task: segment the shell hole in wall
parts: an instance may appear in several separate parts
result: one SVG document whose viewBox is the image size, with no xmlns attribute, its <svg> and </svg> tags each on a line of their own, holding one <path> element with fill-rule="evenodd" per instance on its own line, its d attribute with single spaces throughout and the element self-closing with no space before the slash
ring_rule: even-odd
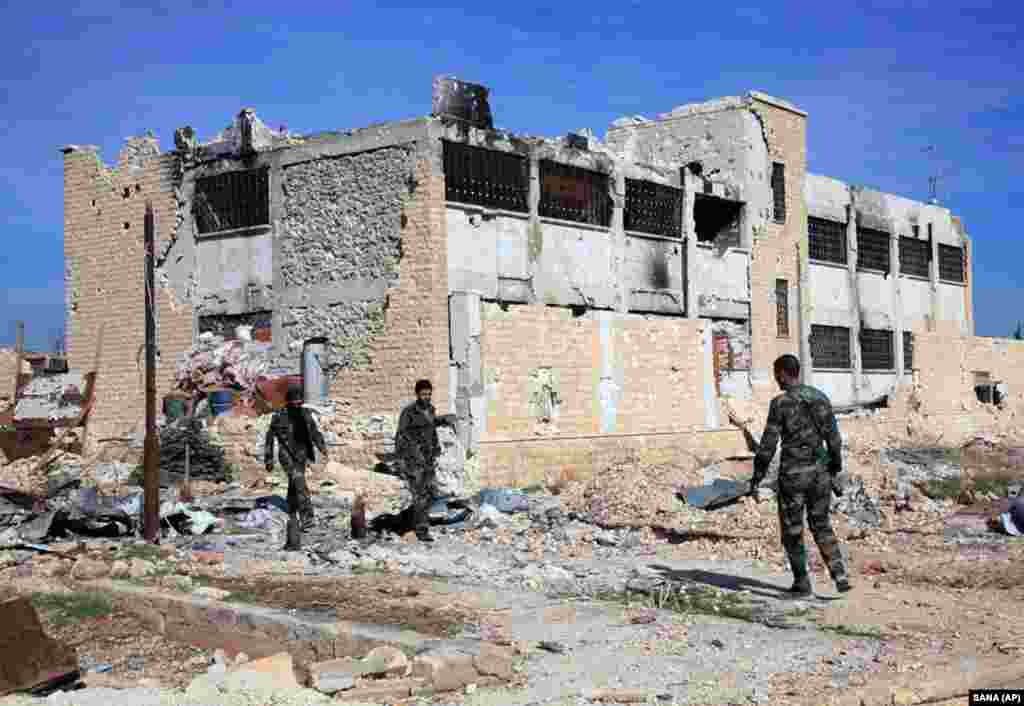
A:
<svg viewBox="0 0 1024 706">
<path fill-rule="evenodd" d="M 123 226 L 125 230 L 129 230 L 130 228 L 130 223 L 125 221 Z"/>
<path fill-rule="evenodd" d="M 707 194 L 696 194 L 694 204 L 694 219 L 698 242 L 713 243 L 718 247 L 738 246 L 741 244 L 740 227 L 743 203 L 722 198 Z"/>
<path fill-rule="evenodd" d="M 129 187 L 124 187 L 123 191 L 122 192 L 122 196 L 124 199 L 128 199 L 131 195 L 131 188 Z"/>
</svg>

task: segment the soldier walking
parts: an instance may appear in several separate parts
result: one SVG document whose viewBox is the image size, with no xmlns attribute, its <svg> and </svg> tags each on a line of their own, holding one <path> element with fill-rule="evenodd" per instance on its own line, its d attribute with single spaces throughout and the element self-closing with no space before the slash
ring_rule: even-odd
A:
<svg viewBox="0 0 1024 706">
<path fill-rule="evenodd" d="M 328 452 L 322 435 L 310 410 L 303 407 L 303 390 L 298 387 L 289 387 L 286 398 L 286 407 L 274 413 L 265 438 L 265 463 L 268 474 L 273 470 L 275 440 L 280 443 L 279 461 L 288 476 L 288 490 L 287 499 L 289 516 L 285 551 L 298 551 L 301 547 L 301 531 L 308 531 L 314 524 L 314 513 L 306 482 L 306 464 L 316 462 L 314 446 L 326 457 Z"/>
<path fill-rule="evenodd" d="M 416 400 L 405 407 L 400 414 L 395 442 L 395 451 L 403 460 L 405 478 L 412 495 L 413 526 L 418 540 L 424 542 L 434 542 L 429 530 L 429 510 L 432 500 L 436 462 L 441 453 L 440 443 L 436 426 L 448 423 L 445 419 L 437 417 L 432 401 L 432 386 L 429 380 L 419 380 L 415 385 Z"/>
<path fill-rule="evenodd" d="M 803 538 L 804 516 L 806 511 L 809 527 L 838 591 L 844 593 L 851 590 L 844 559 L 830 521 L 831 494 L 835 485 L 835 476 L 842 470 L 841 439 L 830 401 L 821 390 L 799 383 L 800 363 L 794 355 L 780 356 L 774 363 L 774 375 L 782 393 L 772 400 L 766 425 L 755 459 L 750 492 L 754 496 L 767 471 L 781 436 L 781 447 L 777 497 L 782 540 L 794 577 L 794 583 L 788 592 L 794 597 L 810 597 L 813 593 L 807 566 L 807 555 Z"/>
</svg>

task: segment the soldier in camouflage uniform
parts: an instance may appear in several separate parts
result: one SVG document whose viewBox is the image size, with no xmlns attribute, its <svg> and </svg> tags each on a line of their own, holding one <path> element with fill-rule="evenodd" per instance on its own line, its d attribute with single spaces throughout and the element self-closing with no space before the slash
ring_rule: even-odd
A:
<svg viewBox="0 0 1024 706">
<path fill-rule="evenodd" d="M 400 414 L 395 442 L 396 453 L 404 460 L 404 476 L 412 495 L 413 522 L 417 538 L 425 543 L 434 541 L 429 531 L 429 509 L 432 499 L 436 462 L 441 453 L 440 443 L 437 432 L 437 425 L 448 423 L 446 419 L 437 417 L 435 409 L 431 402 L 433 385 L 427 380 L 419 380 L 415 386 L 416 400 L 405 407 Z"/>
<path fill-rule="evenodd" d="M 273 414 L 265 439 L 265 463 L 268 474 L 273 470 L 275 441 L 280 443 L 279 460 L 288 477 L 288 508 L 289 516 L 287 542 L 283 550 L 296 551 L 301 548 L 300 530 L 309 530 L 314 524 L 314 514 L 305 478 L 306 464 L 316 462 L 314 446 L 326 457 L 327 451 L 324 439 L 311 412 L 303 407 L 303 393 L 301 388 L 291 387 L 286 394 L 287 406 Z"/>
<path fill-rule="evenodd" d="M 782 541 L 794 575 L 794 583 L 789 592 L 798 598 L 812 595 L 803 531 L 805 511 L 811 532 L 838 590 L 843 593 L 851 590 L 844 559 L 830 522 L 831 492 L 842 493 L 834 479 L 841 470 L 841 438 L 829 398 L 819 390 L 799 383 L 800 363 L 794 355 L 783 355 L 774 362 L 774 376 L 783 393 L 772 400 L 766 425 L 755 459 L 750 493 L 755 494 L 767 471 L 781 436 L 781 451 L 777 494 Z"/>
</svg>

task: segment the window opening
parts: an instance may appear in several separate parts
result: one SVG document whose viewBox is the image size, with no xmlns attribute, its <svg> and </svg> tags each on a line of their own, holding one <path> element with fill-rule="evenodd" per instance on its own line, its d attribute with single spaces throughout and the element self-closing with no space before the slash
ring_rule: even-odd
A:
<svg viewBox="0 0 1024 706">
<path fill-rule="evenodd" d="M 737 247 L 741 244 L 740 227 L 743 203 L 704 194 L 696 194 L 694 204 L 694 216 L 695 226 L 698 242 L 714 243 L 718 248 Z"/>
<path fill-rule="evenodd" d="M 929 263 L 931 259 L 931 250 L 929 241 L 901 236 L 899 242 L 900 271 L 904 274 L 928 278 L 929 274 Z"/>
<path fill-rule="evenodd" d="M 857 228 L 857 245 L 858 257 L 857 264 L 858 270 L 878 270 L 886 273 L 890 272 L 890 235 L 883 231 L 867 228 Z"/>
<path fill-rule="evenodd" d="M 269 224 L 269 173 L 267 167 L 244 171 L 237 171 L 203 177 L 196 179 L 193 208 L 198 232 L 204 234 Z"/>
<path fill-rule="evenodd" d="M 777 335 L 780 337 L 789 337 L 788 284 L 786 279 L 776 279 L 775 292 L 777 319 Z"/>
<path fill-rule="evenodd" d="M 809 259 L 840 264 L 847 264 L 846 224 L 826 219 L 808 217 Z"/>
<path fill-rule="evenodd" d="M 948 281 L 962 283 L 965 281 L 963 248 L 943 244 L 939 244 L 938 248 L 939 252 L 939 273 L 940 279 Z"/>
<path fill-rule="evenodd" d="M 626 178 L 626 194 L 624 218 L 624 228 L 628 230 L 672 237 L 681 237 L 682 223 L 682 189 L 646 181 L 636 180 Z"/>
<path fill-rule="evenodd" d="M 860 332 L 860 341 L 862 364 L 863 370 L 891 370 L 895 368 L 893 341 L 893 332 L 889 330 L 881 330 L 862 328 Z"/>
<path fill-rule="evenodd" d="M 528 161 L 524 156 L 458 143 L 443 141 L 443 148 L 446 200 L 523 213 L 528 212 Z"/>
<path fill-rule="evenodd" d="M 608 227 L 611 221 L 612 203 L 608 188 L 608 175 L 590 170 L 545 160 L 540 160 L 541 194 L 539 209 L 539 216 Z"/>
<path fill-rule="evenodd" d="M 786 217 L 785 164 L 775 162 L 772 166 L 772 173 L 771 184 L 773 192 L 774 220 L 778 223 L 785 223 Z"/>
<path fill-rule="evenodd" d="M 851 369 L 850 330 L 846 327 L 840 327 L 820 325 L 811 325 L 811 345 L 812 363 L 815 368 L 840 369 Z"/>
</svg>

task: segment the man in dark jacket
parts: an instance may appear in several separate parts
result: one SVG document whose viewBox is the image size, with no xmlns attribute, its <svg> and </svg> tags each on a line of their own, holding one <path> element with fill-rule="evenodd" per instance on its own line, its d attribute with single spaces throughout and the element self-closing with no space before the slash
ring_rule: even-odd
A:
<svg viewBox="0 0 1024 706">
<path fill-rule="evenodd" d="M 279 460 L 288 477 L 288 508 L 289 514 L 287 543 L 284 548 L 287 552 L 301 549 L 300 517 L 302 530 L 308 530 L 313 526 L 314 514 L 305 478 L 306 464 L 316 462 L 314 447 L 327 457 L 327 449 L 323 437 L 310 411 L 303 407 L 303 393 L 301 388 L 292 387 L 287 391 L 286 407 L 274 413 L 265 440 L 265 463 L 268 474 L 273 470 L 275 441 L 280 444 Z"/>
<path fill-rule="evenodd" d="M 417 538 L 425 543 L 434 541 L 429 532 L 429 509 L 432 499 L 436 461 L 442 452 L 436 426 L 450 423 L 446 417 L 438 418 L 431 402 L 433 385 L 427 380 L 419 380 L 415 386 L 416 400 L 404 408 L 400 415 L 395 441 L 395 451 L 404 461 L 404 475 L 412 495 L 413 523 Z"/>
<path fill-rule="evenodd" d="M 795 579 L 790 593 L 797 597 L 809 597 L 812 593 L 803 538 L 804 516 L 806 511 L 810 530 L 839 592 L 851 590 L 844 559 L 830 522 L 831 495 L 836 475 L 842 468 L 841 439 L 830 401 L 819 389 L 799 384 L 800 364 L 794 355 L 783 355 L 774 362 L 774 376 L 783 393 L 772 400 L 766 425 L 755 459 L 750 493 L 756 494 L 758 486 L 765 476 L 781 436 L 781 451 L 777 494 L 782 540 Z"/>
</svg>

